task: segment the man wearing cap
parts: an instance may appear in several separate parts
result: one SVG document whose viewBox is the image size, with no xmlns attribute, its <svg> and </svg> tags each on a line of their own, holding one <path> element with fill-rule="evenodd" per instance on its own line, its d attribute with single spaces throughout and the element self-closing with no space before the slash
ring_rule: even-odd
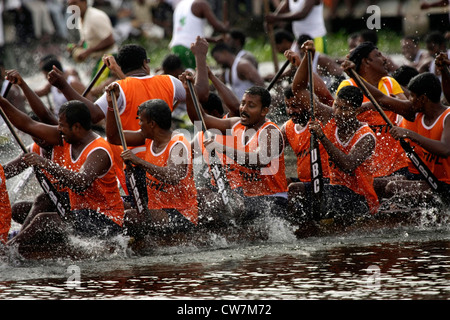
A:
<svg viewBox="0 0 450 320">
<path fill-rule="evenodd" d="M 380 114 L 370 106 L 369 99 L 364 95 L 363 107 L 358 116 L 359 121 L 368 123 L 371 128 L 375 133 L 377 139 L 375 152 L 372 157 L 373 163 L 373 174 L 376 179 L 375 186 L 378 193 L 383 189 L 387 179 L 381 179 L 383 178 L 398 174 L 407 174 L 408 159 L 399 142 L 393 138 L 389 132 L 389 127 Z M 386 59 L 374 44 L 370 42 L 363 42 L 350 52 L 349 59 L 355 63 L 355 71 L 368 82 L 376 87 L 386 95 L 394 96 L 400 99 L 407 99 L 401 87 L 395 79 L 388 76 L 388 72 L 386 68 Z M 386 111 L 385 113 L 393 123 L 398 123 L 402 120 L 395 112 Z M 353 79 L 348 79 L 341 82 L 336 92 L 336 96 L 340 89 L 349 85 L 357 86 Z"/>
</svg>

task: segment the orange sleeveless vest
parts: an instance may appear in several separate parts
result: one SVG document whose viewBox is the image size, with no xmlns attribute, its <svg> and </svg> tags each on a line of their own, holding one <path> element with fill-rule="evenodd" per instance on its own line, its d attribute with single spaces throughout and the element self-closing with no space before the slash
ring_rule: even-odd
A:
<svg viewBox="0 0 450 320">
<path fill-rule="evenodd" d="M 0 164 L 0 242 L 6 243 L 8 239 L 8 235 L 11 225 L 12 213 L 11 208 L 8 191 L 6 187 L 6 179 L 4 171 L 2 166 Z"/>
<path fill-rule="evenodd" d="M 168 75 L 159 75 L 140 78 L 130 77 L 117 81 L 126 98 L 124 103 L 125 107 L 120 116 L 123 129 L 126 130 L 138 131 L 140 128 L 137 114 L 139 105 L 148 100 L 155 99 L 160 99 L 164 100 L 173 112 L 174 96 L 174 86 L 171 79 Z M 116 165 L 116 174 L 125 192 L 128 193 L 125 181 L 124 164 L 120 155 L 123 150 L 122 146 L 116 145 L 111 145 Z M 145 157 L 145 145 L 141 146 L 130 146 L 135 154 L 143 160 Z"/>
<path fill-rule="evenodd" d="M 62 167 L 65 167 L 65 158 L 64 146 L 54 145 L 52 149 L 51 159 L 48 159 Z M 65 187 L 59 185 L 58 179 L 55 178 L 49 173 L 44 170 L 42 170 L 47 177 L 50 181 L 56 188 L 59 192 L 65 192 L 69 190 Z M 31 151 L 43 157 L 44 157 L 44 151 L 40 146 L 35 143 L 34 142 L 31 148 Z"/>
<path fill-rule="evenodd" d="M 230 158 L 225 154 L 217 153 L 217 155 L 226 173 L 227 179 L 231 189 L 242 187 L 242 178 L 239 173 L 239 169 L 237 165 L 234 160 Z M 235 147 L 235 137 L 233 136 L 215 135 L 215 141 L 223 145 L 233 148 Z M 209 154 L 206 149 L 203 143 L 204 139 L 204 135 L 203 132 L 199 132 L 197 136 L 199 146 L 200 146 L 203 158 L 209 166 Z M 210 182 L 215 185 L 213 178 Z"/>
<path fill-rule="evenodd" d="M 351 175 L 341 170 L 335 164 L 330 161 L 330 184 L 342 185 L 365 197 L 372 215 L 378 210 L 379 204 L 378 198 L 373 186 L 374 179 L 371 169 L 372 156 L 361 164 Z M 374 134 L 370 127 L 366 124 L 359 128 L 352 138 L 348 142 L 344 143 L 338 140 L 337 126 L 333 118 L 325 127 L 325 133 L 328 139 L 340 150 L 346 154 L 348 154 L 357 142 L 366 135 L 371 135 L 375 138 Z"/>
<path fill-rule="evenodd" d="M 158 180 L 147 172 L 148 205 L 149 209 L 176 209 L 190 221 L 197 225 L 198 217 L 197 193 L 194 180 L 192 173 L 192 163 L 191 148 L 190 144 L 182 134 L 178 134 L 173 136 L 171 140 L 162 152 L 158 154 L 154 154 L 152 150 L 153 141 L 149 139 L 146 140 L 146 152 L 145 161 L 161 167 L 167 166 L 170 154 L 174 146 L 181 143 L 187 153 L 189 166 L 186 177 L 180 181 L 176 185 L 168 184 Z"/>
<path fill-rule="evenodd" d="M 412 141 L 411 144 L 417 154 L 424 162 L 430 170 L 431 170 L 438 180 L 450 184 L 450 157 L 444 158 L 435 155 L 429 152 Z M 425 115 L 421 113 L 417 114 L 414 122 L 410 122 L 405 120 L 402 122 L 402 126 L 416 132 L 422 136 L 435 140 L 441 140 L 445 119 L 450 115 L 450 107 L 438 117 L 438 119 L 430 126 L 426 126 L 423 119 Z M 410 160 L 409 165 L 409 171 L 416 174 L 420 174 Z"/>
<path fill-rule="evenodd" d="M 242 184 L 244 195 L 249 197 L 258 196 L 271 195 L 288 191 L 287 190 L 287 182 L 285 174 L 285 169 L 284 150 L 278 157 L 273 159 L 269 165 L 263 168 L 253 169 L 238 164 L 239 172 L 242 179 Z M 235 149 L 246 152 L 256 152 L 259 145 L 259 140 L 261 132 L 264 132 L 267 127 L 272 126 L 276 128 L 279 132 L 279 136 L 282 138 L 282 133 L 276 124 L 267 120 L 255 133 L 246 144 L 244 139 L 247 132 L 246 127 L 239 122 L 236 123 L 232 129 L 232 135 L 236 137 L 234 140 L 236 144 Z"/>
<path fill-rule="evenodd" d="M 297 157 L 297 174 L 300 181 L 305 182 L 311 182 L 311 177 L 310 150 L 311 134 L 308 128 L 309 123 L 308 121 L 308 125 L 299 131 L 297 131 L 296 124 L 292 120 L 288 120 L 285 126 L 285 131 L 287 139 L 290 145 Z M 323 176 L 325 178 L 329 178 L 329 171 L 328 154 L 321 143 L 319 146 L 321 160 Z"/>
<path fill-rule="evenodd" d="M 408 159 L 404 151 L 399 142 L 392 137 L 389 132 L 389 127 L 380 114 L 375 110 L 370 110 L 362 113 L 357 116 L 358 120 L 368 124 L 375 134 L 376 139 L 376 148 L 372 157 L 373 161 L 373 173 L 374 177 L 382 177 L 387 176 L 402 168 L 407 167 L 408 163 Z M 383 77 L 378 84 L 378 89 L 387 95 L 402 93 L 403 91 L 398 83 L 394 78 L 388 77 Z M 392 123 L 397 123 L 398 117 L 396 113 L 389 111 L 385 111 L 386 116 L 390 119 Z M 357 86 L 353 79 L 348 79 L 343 81 L 340 87 L 347 85 Z M 365 95 L 363 102 L 367 102 L 370 101 Z"/>
<path fill-rule="evenodd" d="M 86 161 L 89 155 L 94 151 L 100 149 L 105 150 L 108 154 L 112 163 L 108 172 L 94 181 L 90 187 L 81 194 L 76 193 L 69 189 L 69 196 L 72 210 L 88 209 L 95 210 L 104 214 L 120 226 L 123 224 L 124 210 L 123 202 L 119 192 L 114 166 L 112 151 L 109 147 L 109 143 L 99 136 L 99 137 L 86 146 L 77 159 L 73 160 L 71 154 L 71 145 L 64 141 L 65 153 L 65 158 L 66 168 L 73 171 L 78 172 Z"/>
</svg>

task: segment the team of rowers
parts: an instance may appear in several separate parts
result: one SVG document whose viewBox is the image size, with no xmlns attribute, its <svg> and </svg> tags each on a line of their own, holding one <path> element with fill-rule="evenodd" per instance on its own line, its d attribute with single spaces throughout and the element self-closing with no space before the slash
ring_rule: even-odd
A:
<svg viewBox="0 0 450 320">
<path fill-rule="evenodd" d="M 146 50 L 138 45 L 124 45 L 116 57 L 106 55 L 102 60 L 111 70 L 120 71 L 125 77 L 106 86 L 104 95 L 94 102 L 84 97 L 71 87 L 56 67 L 48 73 L 48 81 L 69 99 L 61 108 L 57 118 L 50 113 L 16 70 L 9 71 L 6 79 L 21 88 L 35 114 L 35 119 L 16 108 L 4 98 L 0 98 L 0 105 L 10 122 L 18 129 L 32 136 L 35 142 L 25 154 L 1 167 L 0 238 L 6 245 L 25 246 L 46 246 L 50 243 L 64 242 L 71 233 L 84 236 L 109 237 L 122 233 L 137 238 L 155 235 L 168 237 L 175 232 L 188 232 L 202 227 L 219 228 L 230 224 L 244 226 L 268 212 L 299 226 L 312 220 L 332 218 L 348 224 L 360 217 L 377 216 L 381 200 L 398 193 L 415 198 L 420 194 L 434 191 L 408 157 L 398 139 L 406 139 L 415 147 L 415 151 L 438 180 L 442 197 L 450 192 L 450 109 L 441 102 L 442 86 L 449 86 L 448 58 L 442 54 L 435 61 L 442 74 L 442 80 L 430 73 L 422 73 L 413 78 L 405 91 L 386 73 L 384 56 L 372 43 L 364 42 L 351 51 L 342 66 L 351 76 L 338 87 L 334 99 L 318 75 L 309 72 L 308 56 L 288 50 L 284 55 L 297 70 L 292 82 L 284 92 L 286 112 L 290 119 L 280 127 L 267 118 L 272 102 L 271 95 L 266 88 L 258 86 L 248 88 L 240 101 L 209 69 L 206 62 L 208 42 L 200 36 L 191 48 L 196 58 L 196 74 L 186 71 L 178 78 L 168 75 L 151 76 Z M 57 208 L 59 202 L 45 192 L 37 196 L 34 202 L 10 204 L 4 181 L 31 166 L 44 173 L 60 194 L 60 200 L 70 204 L 70 213 L 62 217 Z M 172 114 L 178 102 L 185 103 L 191 121 L 204 127 L 192 139 L 172 128 Z M 357 85 L 353 69 L 395 126 L 390 127 Z M 297 158 L 297 178 L 286 178 L 284 152 L 289 144 Z M 323 184 L 318 217 L 310 215 L 318 200 L 313 195 L 316 185 L 311 182 L 311 175 L 316 176 L 316 169 Z M 8 241 L 8 234 L 12 218 L 22 224 L 20 232 Z M 105 119 L 106 140 L 94 131 L 91 124 Z M 301 52 L 315 54 L 314 42 L 308 41 L 301 46 Z M 311 152 L 311 135 L 319 141 L 317 154 Z M 210 91 L 210 80 L 221 98 Z M 321 163 L 310 166 L 319 154 Z M 224 115 L 222 101 L 229 112 Z M 120 186 L 127 195 L 121 197 Z"/>
</svg>

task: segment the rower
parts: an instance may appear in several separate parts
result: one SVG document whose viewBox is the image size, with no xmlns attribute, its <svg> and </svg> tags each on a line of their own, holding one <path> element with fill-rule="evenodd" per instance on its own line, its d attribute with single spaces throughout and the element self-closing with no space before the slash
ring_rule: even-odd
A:
<svg viewBox="0 0 450 320">
<path fill-rule="evenodd" d="M 0 98 L 0 105 L 12 123 L 19 129 L 31 135 L 44 140 L 49 144 L 57 145 L 64 144 L 65 163 L 63 167 L 34 153 L 28 153 L 24 155 L 23 160 L 28 166 L 35 166 L 48 172 L 64 186 L 68 188 L 71 210 L 65 219 L 66 224 L 57 212 L 47 212 L 38 214 L 27 227 L 21 230 L 17 236 L 11 240 L 10 244 L 25 245 L 33 245 L 37 243 L 46 246 L 57 241 L 65 242 L 70 231 L 78 235 L 85 236 L 110 237 L 122 233 L 124 206 L 119 191 L 113 164 L 112 152 L 107 142 L 101 137 L 92 131 L 90 113 L 86 105 L 79 101 L 70 101 L 63 104 L 59 112 L 59 126 L 51 126 L 33 120 L 27 115 L 13 107 L 7 100 Z"/>
<path fill-rule="evenodd" d="M 131 44 L 122 46 L 119 51 L 117 56 L 117 60 L 112 56 L 104 56 L 103 61 L 108 67 L 116 73 L 120 72 L 124 74 L 125 78 L 114 82 L 120 85 L 120 94 L 117 102 L 122 123 L 124 130 L 139 130 L 140 126 L 136 116 L 139 105 L 150 99 L 163 99 L 169 106 L 172 112 L 176 101 L 184 102 L 185 98 L 185 92 L 180 81 L 174 77 L 169 75 L 150 75 L 150 68 L 146 50 L 142 46 Z M 91 112 L 93 123 L 97 123 L 105 118 L 108 106 L 106 94 L 103 94 L 99 99 L 94 102 L 82 97 L 67 83 L 58 70 L 55 69 L 47 75 L 51 83 L 63 92 L 68 100 L 79 100 L 84 102 L 89 108 Z M 129 191 L 129 181 L 125 179 L 125 175 L 123 169 L 123 164 L 120 154 L 123 151 L 121 146 L 111 145 L 114 153 L 114 160 L 116 164 L 116 171 L 124 189 Z M 145 155 L 145 145 L 133 146 L 133 151 L 143 160 Z M 145 185 L 145 173 L 141 172 L 138 176 L 140 185 Z"/>
<path fill-rule="evenodd" d="M 290 183 L 288 187 L 289 212 L 289 216 L 295 223 L 298 217 L 304 211 L 310 212 L 311 208 L 302 207 L 301 199 L 305 193 L 312 193 L 311 180 L 311 159 L 310 155 L 311 139 L 311 134 L 309 128 L 309 124 L 311 119 L 310 104 L 310 93 L 308 89 L 308 73 L 307 50 L 311 51 L 314 56 L 315 50 L 313 40 L 308 40 L 301 46 L 301 50 L 305 53 L 302 60 L 296 52 L 289 50 L 285 51 L 285 56 L 292 64 L 296 65 L 297 69 L 291 87 L 286 88 L 284 92 L 285 96 L 286 112 L 290 118 L 281 128 L 285 139 L 289 144 L 297 157 L 297 179 Z M 320 123 L 327 123 L 333 115 L 332 110 L 329 106 L 321 102 L 316 95 L 321 94 L 326 87 L 322 80 L 318 77 L 314 77 L 314 89 L 315 115 Z M 328 155 L 322 144 L 319 144 L 320 156 L 324 183 L 329 183 L 329 174 Z"/>
<path fill-rule="evenodd" d="M 171 109 L 163 99 L 153 99 L 145 102 L 139 106 L 138 115 L 141 129 L 137 131 L 124 130 L 123 134 L 127 144 L 131 146 L 146 145 L 145 158 L 141 159 L 130 150 L 125 150 L 121 155 L 123 160 L 141 168 L 146 171 L 148 203 L 147 209 L 140 213 L 134 209 L 126 210 L 124 228 L 127 234 L 136 238 L 142 238 L 149 234 L 167 235 L 191 230 L 197 223 L 198 217 L 197 194 L 192 173 L 192 161 L 190 144 L 184 136 L 171 130 Z M 107 138 L 113 144 L 121 144 L 120 133 L 117 127 L 111 98 L 108 94 L 108 109 L 106 125 Z M 106 87 L 107 94 L 113 91 L 118 97 L 119 93 L 119 85 L 114 83 Z"/>
<path fill-rule="evenodd" d="M 394 138 L 398 139 L 403 138 L 411 141 L 415 152 L 441 183 L 444 191 L 449 190 L 450 180 L 450 108 L 441 103 L 441 87 L 439 79 L 433 73 L 422 73 L 412 78 L 407 88 L 411 94 L 410 100 L 401 100 L 390 97 L 365 81 L 363 82 L 374 98 L 382 107 L 392 111 L 404 117 L 401 127 L 393 127 L 390 131 Z M 388 195 L 401 194 L 413 200 L 424 194 L 431 194 L 431 189 L 415 166 L 410 161 L 409 172 L 406 178 L 396 181 L 391 181 L 385 189 Z M 345 70 L 352 67 L 351 62 L 345 61 Z M 448 191 L 442 193 L 449 195 Z"/>
<path fill-rule="evenodd" d="M 364 96 L 359 88 L 352 86 L 347 86 L 339 91 L 333 107 L 334 117 L 326 123 L 323 129 L 318 121 L 311 121 L 309 127 L 316 135 L 327 152 L 329 160 L 330 183 L 324 185 L 324 190 L 322 208 L 322 219 L 332 218 L 336 221 L 345 225 L 354 222 L 358 216 L 364 216 L 370 213 L 375 214 L 379 205 L 378 198 L 373 186 L 373 176 L 371 170 L 371 157 L 375 149 L 376 140 L 375 135 L 368 125 L 360 122 L 357 118 L 357 110 L 361 105 Z M 307 203 L 309 198 L 305 193 L 302 201 Z M 310 220 L 307 216 L 303 219 Z"/>
<path fill-rule="evenodd" d="M 33 112 L 29 114 L 32 119 L 50 125 L 58 125 L 58 119 L 56 115 L 44 105 L 36 92 L 32 90 L 17 70 L 8 70 L 6 78 L 8 81 L 18 86 L 23 92 Z M 22 224 L 22 228 L 26 227 L 36 215 L 42 212 L 51 212 L 57 210 L 45 192 L 42 193 L 35 197 L 34 201 L 22 201 L 14 203 L 12 207 L 12 214 L 14 221 Z M 34 152 L 62 166 L 64 165 L 64 149 L 63 145 L 54 145 L 46 143 L 46 141 L 32 136 L 34 142 L 29 148 L 29 152 Z M 23 161 L 21 155 L 19 157 L 11 161 L 4 166 L 6 177 L 8 179 L 22 172 L 28 167 Z M 62 197 L 68 198 L 67 190 L 59 185 L 58 181 L 49 174 L 45 172 L 50 181 L 56 186 Z"/>
<path fill-rule="evenodd" d="M 395 178 L 406 174 L 407 170 L 407 157 L 399 142 L 392 137 L 389 132 L 389 126 L 376 110 L 373 110 L 368 98 L 364 96 L 364 108 L 360 109 L 358 116 L 359 121 L 368 123 L 377 136 L 377 143 L 375 153 L 373 157 L 373 171 L 377 193 L 382 197 L 386 183 Z M 395 79 L 389 76 L 385 65 L 387 60 L 372 42 L 363 42 L 350 52 L 349 58 L 355 65 L 355 71 L 368 82 L 377 87 L 386 95 L 394 95 L 399 99 L 407 100 L 401 87 Z M 341 82 L 336 92 L 336 95 L 343 86 L 356 85 L 355 81 L 350 78 Z M 398 123 L 401 119 L 397 114 L 388 111 L 386 114 L 393 123 Z"/>
<path fill-rule="evenodd" d="M 217 154 L 224 154 L 235 162 L 242 180 L 245 207 L 247 211 L 246 215 L 242 217 L 241 222 L 248 222 L 266 212 L 270 212 L 284 216 L 287 202 L 287 183 L 285 175 L 284 146 L 283 136 L 277 125 L 266 118 L 271 102 L 270 93 L 263 87 L 253 86 L 246 90 L 241 101 L 240 110 L 240 117 L 233 117 L 222 119 L 208 115 L 205 111 L 201 110 L 207 129 L 215 129 L 223 135 L 229 135 L 234 143 L 234 147 L 222 144 L 212 139 L 205 141 L 205 146 L 209 152 L 215 148 Z M 187 92 L 187 110 L 194 113 L 194 105 L 186 81 L 192 79 L 191 74 L 185 73 L 180 78 L 184 81 Z"/>
</svg>

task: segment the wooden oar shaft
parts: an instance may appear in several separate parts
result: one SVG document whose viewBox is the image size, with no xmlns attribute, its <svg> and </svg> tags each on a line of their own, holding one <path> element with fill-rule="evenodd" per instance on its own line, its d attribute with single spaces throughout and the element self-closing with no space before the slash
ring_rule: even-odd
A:
<svg viewBox="0 0 450 320">
<path fill-rule="evenodd" d="M 310 96 L 310 100 L 311 120 L 315 120 L 315 116 L 314 97 L 314 80 L 312 66 L 312 53 L 309 49 L 307 52 L 308 66 L 309 86 Z"/>
<path fill-rule="evenodd" d="M 202 123 L 202 131 L 205 133 L 207 129 L 205 121 L 201 110 L 199 101 L 194 89 L 191 81 L 189 80 L 187 80 L 187 85 L 193 101 L 194 107 L 198 116 Z"/>
<path fill-rule="evenodd" d="M 7 116 L 4 112 L 2 108 L 0 108 L 0 113 L 2 117 L 7 125 L 12 134 L 24 153 L 28 153 L 28 150 L 18 135 L 10 121 Z M 12 86 L 12 84 L 13 83 L 9 82 L 5 91 L 3 95 L 4 98 L 6 98 Z"/>
<path fill-rule="evenodd" d="M 117 100 L 114 91 L 112 90 L 111 92 L 110 90 L 110 94 L 112 101 L 114 112 L 115 119 L 117 126 L 119 135 L 123 149 L 123 150 L 127 150 L 128 149 L 127 146 L 126 139 L 125 139 L 122 125 L 117 104 Z"/>
<path fill-rule="evenodd" d="M 271 90 L 275 84 L 279 79 L 289 64 L 291 62 L 288 60 L 286 60 L 282 66 L 278 71 L 267 87 L 267 90 Z"/>
<path fill-rule="evenodd" d="M 90 91 L 94 85 L 100 77 L 106 68 L 107 67 L 106 64 L 103 64 L 89 84 L 85 90 L 82 94 L 83 97 L 87 97 L 86 96 Z"/>
</svg>

